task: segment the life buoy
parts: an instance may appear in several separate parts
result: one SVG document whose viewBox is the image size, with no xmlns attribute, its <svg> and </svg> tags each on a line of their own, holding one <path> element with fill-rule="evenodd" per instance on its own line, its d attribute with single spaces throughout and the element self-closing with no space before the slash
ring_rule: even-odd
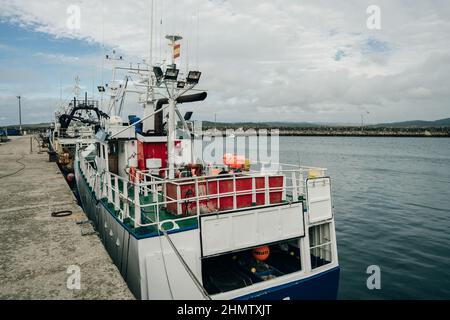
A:
<svg viewBox="0 0 450 320">
<path fill-rule="evenodd" d="M 256 248 L 255 248 L 252 253 L 254 258 L 259 261 L 264 261 L 268 259 L 270 255 L 270 250 L 269 246 L 264 246 Z"/>
</svg>

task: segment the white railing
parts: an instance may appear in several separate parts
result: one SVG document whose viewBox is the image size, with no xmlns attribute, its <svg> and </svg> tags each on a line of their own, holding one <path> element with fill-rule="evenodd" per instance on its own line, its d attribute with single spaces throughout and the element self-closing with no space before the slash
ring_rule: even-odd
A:
<svg viewBox="0 0 450 320">
<path fill-rule="evenodd" d="M 94 137 L 95 133 L 94 128 L 91 126 L 81 126 L 77 127 L 70 127 L 66 129 L 60 129 L 57 131 L 58 135 L 58 138 L 63 138 L 61 139 L 67 138 L 72 139 L 76 138 L 77 139 L 90 139 Z"/>
<path fill-rule="evenodd" d="M 155 226 L 159 232 L 163 224 L 172 223 L 172 229 L 177 229 L 180 222 L 197 218 L 197 223 L 202 213 L 202 206 L 205 202 L 215 204 L 209 213 L 219 212 L 223 213 L 244 208 L 237 203 L 240 196 L 251 196 L 251 208 L 265 207 L 285 202 L 293 202 L 306 197 L 305 192 L 305 184 L 308 177 L 321 177 L 326 175 L 326 168 L 302 167 L 290 165 L 281 165 L 290 169 L 284 170 L 280 169 L 274 173 L 265 173 L 250 171 L 211 176 L 188 177 L 169 180 L 153 175 L 147 171 L 137 171 L 134 182 L 110 172 L 99 172 L 85 159 L 80 157 L 80 168 L 89 186 L 94 193 L 97 199 L 107 199 L 108 205 L 113 207 L 120 222 L 129 219 L 133 224 L 134 228 Z M 180 190 L 184 186 L 192 186 L 196 194 L 190 197 L 182 197 L 178 190 L 175 198 L 168 195 L 167 188 L 171 187 Z M 147 208 L 153 208 L 154 219 L 147 218 L 152 222 L 146 223 L 141 222 L 141 212 Z M 176 218 L 160 220 L 161 208 L 170 208 L 177 208 L 171 212 Z M 243 189 L 236 187 L 241 179 L 251 180 L 251 187 Z M 275 177 L 282 178 L 282 185 L 271 187 L 268 180 Z M 226 181 L 231 182 L 232 188 L 225 192 L 220 192 L 220 184 Z M 209 184 L 216 184 L 217 192 L 212 193 L 200 191 L 204 187 L 208 188 Z M 228 200 L 232 199 L 232 205 L 225 209 L 221 209 L 221 201 Z M 281 196 L 281 201 L 272 202 L 270 196 L 275 193 Z M 260 188 L 255 187 L 257 179 L 264 179 L 264 187 Z M 264 203 L 257 203 L 257 195 L 264 195 Z M 188 204 L 194 204 L 195 212 L 189 212 Z M 150 201 L 142 203 L 141 196 Z M 181 209 L 186 204 L 186 213 Z M 132 215 L 130 210 L 134 210 Z"/>
</svg>

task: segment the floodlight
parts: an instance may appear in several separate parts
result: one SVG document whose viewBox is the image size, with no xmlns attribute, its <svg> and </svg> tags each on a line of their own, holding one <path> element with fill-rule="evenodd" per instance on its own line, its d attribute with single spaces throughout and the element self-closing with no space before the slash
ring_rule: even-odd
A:
<svg viewBox="0 0 450 320">
<path fill-rule="evenodd" d="M 199 81 L 201 74 L 201 72 L 199 71 L 189 71 L 187 78 L 186 77 L 186 82 L 192 84 L 197 84 Z"/>
<path fill-rule="evenodd" d="M 177 84 L 177 88 L 180 88 L 181 89 L 185 87 L 186 83 L 183 81 L 178 81 Z"/>
<path fill-rule="evenodd" d="M 99 86 L 97 87 L 99 92 L 105 92 L 105 87 L 103 86 Z"/>
<path fill-rule="evenodd" d="M 157 67 L 153 67 L 153 71 L 155 75 L 158 80 L 160 79 L 164 76 L 163 72 L 161 68 L 156 66 Z"/>
<path fill-rule="evenodd" d="M 185 121 L 189 121 L 191 118 L 193 114 L 193 112 L 191 111 L 189 111 L 185 113 L 184 118 Z"/>
<path fill-rule="evenodd" d="M 176 81 L 178 77 L 179 71 L 179 69 L 172 68 L 171 68 L 166 69 L 165 77 L 164 75 L 165 80 L 172 80 Z"/>
</svg>

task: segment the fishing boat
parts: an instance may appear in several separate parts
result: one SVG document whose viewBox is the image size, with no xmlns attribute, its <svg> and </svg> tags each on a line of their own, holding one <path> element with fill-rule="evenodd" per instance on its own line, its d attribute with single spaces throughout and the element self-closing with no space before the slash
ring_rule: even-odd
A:
<svg viewBox="0 0 450 320">
<path fill-rule="evenodd" d="M 75 97 L 67 102 L 61 104 L 61 106 L 56 110 L 52 126 L 47 133 L 47 138 L 49 146 L 49 153 L 51 161 L 56 161 L 61 170 L 70 183 L 74 183 L 74 165 L 75 153 L 77 145 L 82 147 L 89 145 L 94 142 L 94 137 L 96 132 L 101 126 L 101 122 L 109 117 L 106 113 L 102 111 L 97 100 L 89 99 L 86 92 L 84 99 L 79 97 L 79 77 L 75 78 Z"/>
<path fill-rule="evenodd" d="M 109 118 L 104 118 L 91 143 L 77 145 L 74 168 L 78 191 L 83 208 L 95 226 L 105 247 L 133 293 L 139 299 L 233 299 L 242 300 L 265 299 L 337 299 L 340 267 L 339 268 L 331 190 L 331 179 L 327 176 L 326 169 L 289 164 L 280 165 L 263 170 L 241 155 L 225 154 L 222 163 L 206 163 L 193 145 L 204 137 L 191 120 L 192 112 L 182 115 L 180 106 L 205 101 L 208 92 L 198 89 L 201 74 L 199 70 L 182 72 L 175 62 L 177 44 L 182 38 L 176 34 L 167 36 L 174 53 L 172 63 L 151 64 L 113 68 L 126 74 L 122 80 L 113 79 L 109 88 L 111 97 Z M 123 117 L 122 101 L 129 92 L 138 93 L 144 115 Z"/>
</svg>

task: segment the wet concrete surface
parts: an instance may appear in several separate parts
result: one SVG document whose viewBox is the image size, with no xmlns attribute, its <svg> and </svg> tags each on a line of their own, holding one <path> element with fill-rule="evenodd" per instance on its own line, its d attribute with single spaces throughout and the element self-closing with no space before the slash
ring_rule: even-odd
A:
<svg viewBox="0 0 450 320">
<path fill-rule="evenodd" d="M 33 151 L 30 150 L 30 135 L 25 137 L 13 138 L 9 142 L 0 144 L 0 299 L 134 299 L 125 282 L 110 258 L 97 235 L 93 234 L 83 236 L 82 233 L 94 231 L 89 224 L 80 225 L 76 223 L 87 219 L 56 164 L 48 161 L 48 155 L 45 150 L 40 151 L 37 141 L 33 139 Z M 62 210 L 71 210 L 73 215 L 66 217 L 52 217 L 50 213 Z M 80 286 L 78 290 L 78 278 Z"/>
</svg>

